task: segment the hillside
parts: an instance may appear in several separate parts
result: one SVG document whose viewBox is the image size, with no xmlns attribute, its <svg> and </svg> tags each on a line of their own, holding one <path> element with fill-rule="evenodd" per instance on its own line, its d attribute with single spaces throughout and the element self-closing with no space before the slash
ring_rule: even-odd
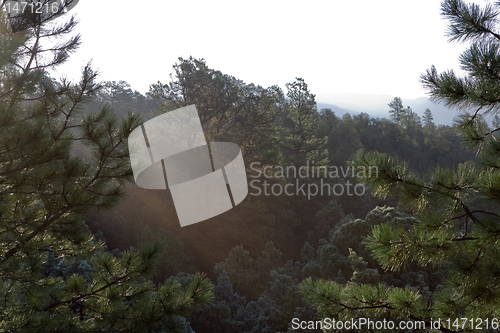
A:
<svg viewBox="0 0 500 333">
<path fill-rule="evenodd" d="M 352 115 L 364 112 L 375 118 L 389 118 L 389 110 L 388 103 L 396 96 L 386 95 L 348 93 L 333 93 L 331 94 L 317 94 L 316 99 L 318 106 L 318 110 L 325 108 L 330 108 L 339 116 L 348 113 Z M 410 106 L 420 117 L 428 107 L 434 116 L 434 122 L 438 125 L 452 125 L 453 119 L 457 116 L 458 111 L 446 107 L 442 104 L 437 104 L 425 97 L 410 99 L 401 97 L 405 107 Z"/>
</svg>

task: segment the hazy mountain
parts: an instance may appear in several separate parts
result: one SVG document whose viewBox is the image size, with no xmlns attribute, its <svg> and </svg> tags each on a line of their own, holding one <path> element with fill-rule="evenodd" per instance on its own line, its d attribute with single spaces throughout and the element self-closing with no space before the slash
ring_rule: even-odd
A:
<svg viewBox="0 0 500 333">
<path fill-rule="evenodd" d="M 348 113 L 352 115 L 361 113 L 362 112 L 357 112 L 341 108 L 335 105 L 327 103 L 317 102 L 317 109 L 318 111 L 322 109 L 328 108 L 335 112 L 335 115 L 339 117 L 341 117 L 345 114 Z"/>
<path fill-rule="evenodd" d="M 364 94 L 348 93 L 339 93 L 337 94 L 320 94 L 316 95 L 316 99 L 318 106 L 318 110 L 325 108 L 330 108 L 335 112 L 337 116 L 341 116 L 346 113 L 353 115 L 363 112 L 367 113 L 372 117 L 377 118 L 389 118 L 389 104 L 395 96 L 387 95 Z M 405 107 L 410 106 L 414 112 L 421 116 L 428 107 L 431 110 L 436 124 L 449 125 L 453 124 L 453 118 L 458 115 L 458 111 L 448 108 L 441 104 L 435 104 L 425 97 L 421 97 L 416 99 L 410 99 L 401 97 Z"/>
</svg>

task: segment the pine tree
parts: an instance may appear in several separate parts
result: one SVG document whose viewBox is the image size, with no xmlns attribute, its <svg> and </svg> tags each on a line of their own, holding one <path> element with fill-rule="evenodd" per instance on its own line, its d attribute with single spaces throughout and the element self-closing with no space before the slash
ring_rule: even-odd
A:
<svg viewBox="0 0 500 333">
<path fill-rule="evenodd" d="M 409 131 L 414 132 L 420 129 L 421 127 L 421 119 L 416 112 L 413 111 L 409 105 L 401 116 L 400 119 L 401 124 L 406 131 Z"/>
<path fill-rule="evenodd" d="M 281 133 L 282 138 L 281 143 L 285 155 L 286 163 L 298 166 L 306 165 L 306 161 L 310 161 L 311 165 L 321 166 L 328 164 L 328 151 L 320 149 L 327 143 L 327 138 L 318 138 L 317 135 L 319 128 L 319 117 L 316 106 L 315 95 L 311 94 L 305 81 L 301 78 L 296 78 L 295 82 L 286 84 L 287 90 L 287 98 L 286 107 L 283 113 Z"/>
<path fill-rule="evenodd" d="M 119 123 L 108 106 L 97 113 L 83 117 L 78 116 L 82 104 L 100 89 L 96 74 L 88 64 L 83 68 L 81 81 L 76 84 L 64 80 L 58 81 L 47 75 L 48 71 L 65 62 L 80 44 L 80 36 L 73 33 L 77 21 L 72 17 L 63 23 L 36 21 L 23 27 L 23 31 L 13 33 L 4 12 L 0 10 L 0 277 L 0 332 L 70 332 L 81 331 L 188 332 L 190 328 L 184 317 L 207 303 L 211 297 L 211 284 L 200 274 L 185 289 L 175 280 L 156 287 L 149 279 L 155 272 L 155 263 L 161 252 L 159 246 L 151 245 L 119 253 L 110 253 L 104 244 L 91 235 L 84 221 L 85 215 L 90 210 L 111 208 L 123 195 L 123 185 L 132 178 L 126 139 L 131 132 L 142 120 L 131 113 Z M 92 161 L 86 161 L 71 155 L 72 143 L 80 141 L 87 145 L 92 152 Z"/>
<path fill-rule="evenodd" d="M 351 263 L 353 270 L 353 274 L 351 278 L 351 282 L 361 284 L 371 284 L 380 282 L 380 275 L 377 269 L 369 269 L 368 264 L 363 258 L 357 255 L 356 252 L 349 248 L 350 253 L 348 257 Z"/>
<path fill-rule="evenodd" d="M 396 97 L 388 104 L 390 108 L 389 112 L 391 117 L 396 123 L 400 123 L 402 115 L 406 112 L 401 99 L 400 97 Z"/>
<path fill-rule="evenodd" d="M 433 116 L 431 110 L 427 108 L 424 112 L 423 120 L 424 124 L 424 126 L 428 127 L 434 125 L 433 120 Z"/>
<path fill-rule="evenodd" d="M 195 104 L 208 142 L 219 141 L 233 142 L 239 145 L 245 158 L 249 163 L 256 161 L 266 164 L 276 164 L 279 146 L 276 136 L 276 118 L 281 109 L 283 94 L 280 88 L 276 86 L 265 88 L 251 84 L 245 84 L 243 81 L 214 69 L 209 68 L 204 59 L 195 59 L 191 57 L 187 59 L 179 58 L 179 62 L 173 66 L 170 83 L 163 83 L 159 82 L 150 86 L 148 96 L 163 101 L 162 112 L 166 112 L 188 105 Z"/>
<path fill-rule="evenodd" d="M 381 197 L 391 195 L 399 198 L 401 208 L 413 213 L 414 219 L 408 226 L 395 220 L 390 224 L 375 226 L 365 243 L 384 270 L 398 271 L 409 264 L 438 267 L 443 271 L 442 280 L 432 282 L 441 286 L 432 290 L 421 290 L 412 287 L 396 288 L 383 283 L 345 286 L 326 281 L 305 281 L 301 289 L 311 302 L 320 309 L 322 315 L 346 318 L 359 316 L 392 318 L 398 320 L 422 320 L 429 330 L 431 319 L 451 319 L 452 325 L 442 325 L 441 332 L 477 331 L 477 325 L 452 326 L 456 318 L 489 318 L 497 328 L 500 311 L 500 265 L 498 259 L 500 255 L 500 147 L 498 134 L 499 128 L 490 130 L 481 114 L 499 114 L 500 88 L 500 38 L 496 24 L 500 10 L 500 3 L 490 4 L 483 7 L 458 0 L 447 0 L 442 2 L 442 14 L 450 23 L 448 35 L 452 41 L 469 42 L 473 44 L 460 56 L 461 64 L 467 75 L 461 79 L 452 71 L 440 73 L 433 67 L 421 77 L 433 100 L 443 102 L 449 106 L 460 107 L 463 112 L 473 107 L 474 113 L 462 113 L 458 128 L 469 148 L 477 150 L 480 158 L 478 163 L 466 162 L 453 169 L 436 168 L 428 177 L 418 176 L 403 164 L 384 154 L 359 152 L 353 163 L 358 166 L 378 166 L 379 176 L 359 177 L 359 181 L 367 182 L 375 194 Z"/>
</svg>

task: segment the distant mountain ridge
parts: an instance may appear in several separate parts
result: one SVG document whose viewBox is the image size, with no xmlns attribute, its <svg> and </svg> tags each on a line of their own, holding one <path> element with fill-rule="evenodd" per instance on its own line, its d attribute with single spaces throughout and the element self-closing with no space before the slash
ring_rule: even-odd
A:
<svg viewBox="0 0 500 333">
<path fill-rule="evenodd" d="M 390 118 L 388 104 L 393 100 L 395 96 L 387 95 L 364 94 L 350 93 L 338 93 L 336 94 L 317 94 L 316 99 L 318 110 L 325 108 L 330 108 L 337 116 L 341 116 L 346 113 L 354 115 L 364 112 L 375 118 Z M 452 125 L 455 117 L 459 114 L 458 110 L 448 108 L 442 104 L 435 104 L 426 97 L 422 97 L 414 99 L 410 99 L 401 97 L 404 107 L 410 106 L 420 117 L 428 107 L 431 110 L 435 123 L 439 125 Z"/>
</svg>

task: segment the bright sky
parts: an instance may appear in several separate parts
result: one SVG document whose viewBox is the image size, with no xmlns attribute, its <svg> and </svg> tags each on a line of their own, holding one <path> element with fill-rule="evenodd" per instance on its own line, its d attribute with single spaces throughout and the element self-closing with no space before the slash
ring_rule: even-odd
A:
<svg viewBox="0 0 500 333">
<path fill-rule="evenodd" d="M 72 78 L 80 67 L 90 60 L 102 73 L 101 80 L 127 80 L 133 89 L 145 93 L 151 84 L 157 81 L 168 82 L 172 67 L 179 57 L 205 58 L 209 67 L 234 76 L 248 83 L 252 82 L 266 87 L 275 84 L 283 87 L 297 77 L 303 77 L 313 94 L 351 92 L 358 93 L 387 94 L 409 98 L 415 98 L 426 95 L 419 81 L 419 75 L 433 64 L 441 71 L 451 68 L 458 69 L 458 56 L 465 46 L 448 43 L 445 34 L 446 22 L 440 17 L 440 0 L 367 0 L 347 1 L 343 0 L 303 1 L 173 1 L 89 1 L 81 0 L 74 10 L 80 22 L 78 29 L 83 38 L 83 45 L 61 72 Z M 481 4 L 488 0 L 477 0 Z"/>
</svg>

